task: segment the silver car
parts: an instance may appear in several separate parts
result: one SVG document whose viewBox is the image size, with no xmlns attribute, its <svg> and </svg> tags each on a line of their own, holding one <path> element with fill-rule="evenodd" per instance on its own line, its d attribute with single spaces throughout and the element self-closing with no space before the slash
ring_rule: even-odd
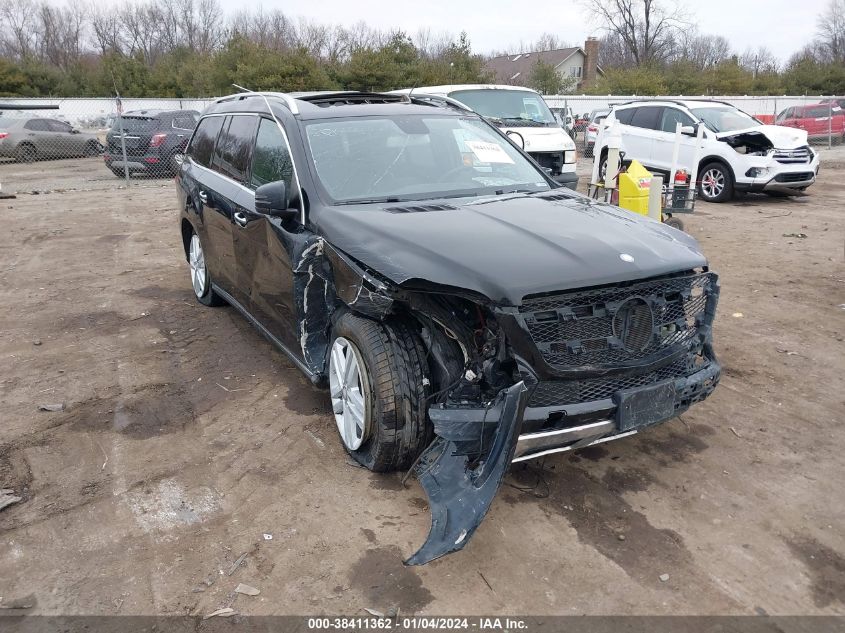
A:
<svg viewBox="0 0 845 633">
<path fill-rule="evenodd" d="M 3 117 L 0 121 L 0 157 L 13 158 L 20 162 L 31 162 L 39 159 L 52 158 L 64 158 L 100 155 L 103 150 L 103 146 L 95 135 L 81 132 L 69 124 L 60 120 L 45 118 L 9 118 Z"/>
</svg>

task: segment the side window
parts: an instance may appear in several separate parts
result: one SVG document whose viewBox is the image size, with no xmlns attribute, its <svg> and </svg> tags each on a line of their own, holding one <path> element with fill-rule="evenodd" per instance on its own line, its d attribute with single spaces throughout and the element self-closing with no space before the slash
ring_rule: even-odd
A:
<svg viewBox="0 0 845 633">
<path fill-rule="evenodd" d="M 627 108 L 629 109 L 616 110 L 615 116 L 618 122 L 622 124 L 629 125 L 631 124 L 631 120 L 637 108 Z"/>
<path fill-rule="evenodd" d="M 293 193 L 293 167 L 291 157 L 285 140 L 275 121 L 261 118 L 258 131 L 253 158 L 250 186 L 256 188 L 267 183 L 281 180 L 285 181 L 288 192 Z"/>
<path fill-rule="evenodd" d="M 792 112 L 792 108 L 787 108 L 778 115 L 776 119 L 778 121 L 783 121 L 791 117 Z"/>
<path fill-rule="evenodd" d="M 54 132 L 63 133 L 68 133 L 72 130 L 72 126 L 64 122 L 56 120 L 46 120 L 50 131 Z"/>
<path fill-rule="evenodd" d="M 635 127 L 657 130 L 659 127 L 660 118 L 663 108 L 662 106 L 644 106 L 638 108 L 633 116 L 630 124 Z"/>
<path fill-rule="evenodd" d="M 221 116 L 210 116 L 200 121 L 187 152 L 194 162 L 205 167 L 210 167 L 213 151 L 214 153 L 215 142 L 221 130 L 225 118 Z"/>
<path fill-rule="evenodd" d="M 227 117 L 229 124 L 225 126 L 215 149 L 212 168 L 240 183 L 247 184 L 252 155 L 252 151 L 259 117 L 253 115 Z"/>
<path fill-rule="evenodd" d="M 808 112 L 806 112 L 805 117 L 810 118 L 828 118 L 830 115 L 830 109 L 827 107 L 817 107 L 813 108 L 810 108 Z"/>
<path fill-rule="evenodd" d="M 674 134 L 676 130 L 676 125 L 679 121 L 682 126 L 693 126 L 694 122 L 687 114 L 676 108 L 669 107 L 665 107 L 663 111 L 660 130 Z"/>
<path fill-rule="evenodd" d="M 31 119 L 26 123 L 24 127 L 29 130 L 34 131 L 48 131 L 48 125 L 46 120 L 42 119 Z"/>
</svg>

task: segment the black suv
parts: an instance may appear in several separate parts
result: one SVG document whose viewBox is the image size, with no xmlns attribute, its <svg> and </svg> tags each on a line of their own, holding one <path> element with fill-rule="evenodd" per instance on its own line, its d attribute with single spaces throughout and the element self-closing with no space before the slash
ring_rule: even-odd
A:
<svg viewBox="0 0 845 633">
<path fill-rule="evenodd" d="M 124 177 L 126 163 L 130 174 L 146 174 L 156 176 L 174 176 L 178 168 L 177 158 L 185 149 L 199 117 L 199 112 L 191 110 L 143 110 L 129 112 L 117 118 L 107 136 L 107 146 L 104 159 L 106 165 L 117 177 Z M 124 142 L 126 150 L 126 160 L 124 164 L 123 149 Z"/>
<path fill-rule="evenodd" d="M 695 240 L 680 231 L 561 188 L 484 118 L 436 98 L 362 93 L 266 94 L 247 93 L 219 99 L 202 117 L 177 175 L 181 233 L 196 298 L 205 305 L 231 303 L 315 383 L 328 387 L 341 442 L 357 461 L 374 471 L 414 468 L 431 502 L 432 528 L 425 545 L 406 562 L 417 565 L 463 547 L 485 514 L 510 463 L 620 438 L 674 417 L 713 392 L 721 373 L 710 342 L 719 286 Z"/>
</svg>

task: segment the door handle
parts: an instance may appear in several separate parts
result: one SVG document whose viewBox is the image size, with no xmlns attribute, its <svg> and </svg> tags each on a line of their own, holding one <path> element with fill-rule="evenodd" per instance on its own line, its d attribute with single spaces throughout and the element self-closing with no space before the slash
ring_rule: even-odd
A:
<svg viewBox="0 0 845 633">
<path fill-rule="evenodd" d="M 203 205 L 208 203 L 208 198 L 206 192 L 202 190 L 200 190 L 198 194 L 198 196 Z"/>
<path fill-rule="evenodd" d="M 233 215 L 234 222 L 242 227 L 246 226 L 248 221 L 246 215 L 242 212 L 235 212 Z"/>
</svg>

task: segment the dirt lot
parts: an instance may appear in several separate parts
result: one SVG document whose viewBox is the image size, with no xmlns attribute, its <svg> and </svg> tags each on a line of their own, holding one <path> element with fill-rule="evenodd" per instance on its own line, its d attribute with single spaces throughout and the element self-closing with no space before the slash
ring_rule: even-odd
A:
<svg viewBox="0 0 845 633">
<path fill-rule="evenodd" d="M 325 392 L 317 391 L 232 308 L 206 309 L 194 302 L 178 237 L 173 184 L 149 180 L 131 188 L 25 195 L 1 203 L 4 230 L 0 234 L 0 487 L 21 491 L 24 501 L 0 511 L 0 604 L 34 593 L 36 614 L 205 614 L 225 605 L 247 614 L 349 613 L 400 606 L 403 613 L 498 614 L 769 614 L 845 613 L 845 490 L 842 486 L 845 404 L 845 272 L 843 261 L 844 162 L 825 166 L 809 197 L 788 200 L 754 196 L 726 205 L 700 204 L 686 229 L 701 241 L 723 283 L 715 338 L 725 374 L 714 396 L 679 419 L 622 441 L 524 466 L 516 467 L 474 539 L 464 551 L 421 568 L 404 568 L 400 561 L 424 540 L 429 520 L 423 492 L 414 481 L 404 489 L 396 476 L 376 476 L 351 465 L 339 443 Z M 42 190 L 41 179 L 74 184 L 85 163 L 69 161 L 3 169 L 3 184 Z M 232 593 L 239 581 L 262 589 L 256 598 Z M 37 411 L 39 404 L 66 403 L 64 412 Z M 102 167 L 92 182 L 113 178 Z"/>
</svg>

